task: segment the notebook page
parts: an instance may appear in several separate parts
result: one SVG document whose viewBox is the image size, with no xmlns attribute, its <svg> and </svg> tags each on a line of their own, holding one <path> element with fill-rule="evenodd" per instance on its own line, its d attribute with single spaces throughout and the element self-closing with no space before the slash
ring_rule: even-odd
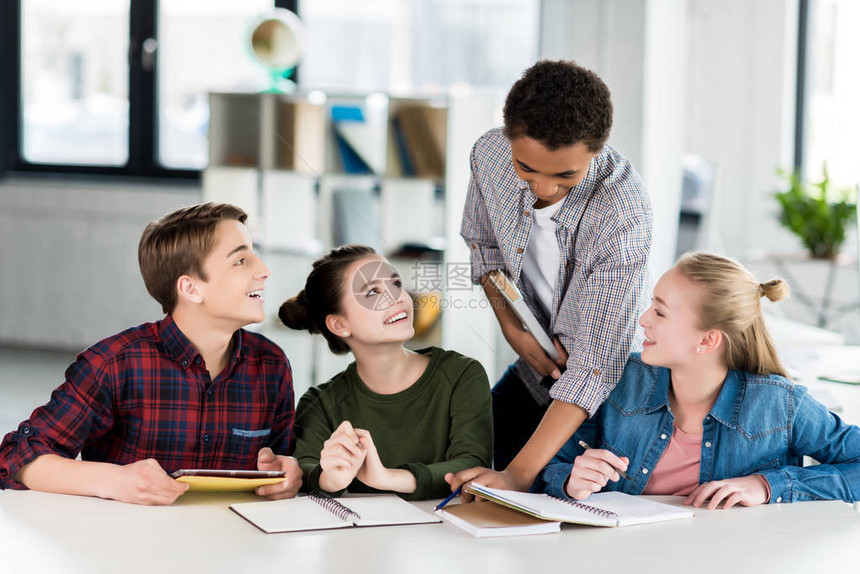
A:
<svg viewBox="0 0 860 574">
<path fill-rule="evenodd" d="M 583 502 L 617 514 L 619 518 L 619 526 L 638 524 L 693 517 L 694 513 L 691 509 L 678 507 L 640 497 L 614 491 L 596 493 Z"/>
<path fill-rule="evenodd" d="M 380 495 L 375 496 L 339 498 L 338 501 L 358 514 L 362 518 L 353 520 L 356 526 L 373 526 L 430 523 L 442 522 L 439 518 L 416 507 L 395 495 Z"/>
<path fill-rule="evenodd" d="M 520 492 L 496 489 L 473 483 L 471 489 L 478 494 L 496 502 L 514 508 L 543 519 L 598 526 L 617 526 L 618 522 L 616 516 L 598 512 L 591 512 L 572 503 L 560 500 L 544 494 Z"/>
<path fill-rule="evenodd" d="M 265 532 L 269 533 L 340 528 L 353 526 L 351 522 L 341 520 L 311 500 L 305 497 L 291 499 L 231 504 L 231 509 Z"/>
</svg>

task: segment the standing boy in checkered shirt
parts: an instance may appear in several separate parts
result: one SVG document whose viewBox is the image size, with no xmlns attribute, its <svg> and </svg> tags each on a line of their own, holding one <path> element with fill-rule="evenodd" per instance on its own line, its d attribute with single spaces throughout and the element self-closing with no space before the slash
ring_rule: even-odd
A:
<svg viewBox="0 0 860 574">
<path fill-rule="evenodd" d="M 282 350 L 266 338 L 241 327 L 264 320 L 263 288 L 270 271 L 254 253 L 243 210 L 231 205 L 209 203 L 178 210 L 145 227 L 139 246 L 139 264 L 148 292 L 163 306 L 164 319 L 135 327 L 99 342 L 80 354 L 67 371 L 65 382 L 0 444 L 0 488 L 24 488 L 61 493 L 94 496 L 141 504 L 170 504 L 186 491 L 189 485 L 173 480 L 167 473 L 182 468 L 285 470 L 286 481 L 257 488 L 257 494 L 273 498 L 294 497 L 301 484 L 301 471 L 295 459 L 287 456 L 293 449 L 294 400 L 290 366 Z"/>
<path fill-rule="evenodd" d="M 526 71 L 509 92 L 504 109 L 504 128 L 490 130 L 475 143 L 471 156 L 471 178 L 460 232 L 471 249 L 472 281 L 483 285 L 504 335 L 519 357 L 493 388 L 496 471 L 476 467 L 448 477 L 453 489 L 470 480 L 497 487 L 526 491 L 538 473 L 588 416 L 593 414 L 619 380 L 632 345 L 647 280 L 646 266 L 651 244 L 652 220 L 650 201 L 639 175 L 618 151 L 606 144 L 613 118 L 609 89 L 593 72 L 567 61 L 541 61 Z M 560 358 L 554 362 L 502 301 L 487 274 L 501 269 L 517 283 L 527 304 L 552 339 Z"/>
</svg>

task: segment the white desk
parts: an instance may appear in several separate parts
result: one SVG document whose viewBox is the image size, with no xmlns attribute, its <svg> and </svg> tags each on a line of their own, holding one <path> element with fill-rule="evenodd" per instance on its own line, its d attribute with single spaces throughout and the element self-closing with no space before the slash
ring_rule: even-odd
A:
<svg viewBox="0 0 860 574">
<path fill-rule="evenodd" d="M 849 371 L 856 372 L 860 371 L 860 346 L 808 345 L 789 346 L 779 348 L 780 355 L 786 367 L 798 378 L 798 382 L 807 387 L 813 396 L 839 415 L 842 419 L 851 424 L 860 425 L 860 385 L 852 385 L 821 380 L 818 379 L 819 375 L 826 374 L 831 375 Z"/>
<path fill-rule="evenodd" d="M 860 558 L 860 515 L 848 505 L 837 501 L 774 505 L 718 511 L 699 511 L 694 519 L 614 529 L 565 525 L 560 534 L 478 540 L 447 524 L 348 529 L 284 534 L 264 534 L 227 508 L 228 503 L 253 499 L 252 495 L 187 494 L 171 507 L 143 507 L 96 499 L 22 491 L 0 493 L 0 570 L 11 574 L 122 573 L 297 573 L 418 573 L 477 572 L 549 574 L 562 571 L 615 572 L 780 573 L 855 572 Z M 430 510 L 434 503 L 425 501 L 418 506 Z M 675 503 L 679 498 L 657 497 Z"/>
</svg>

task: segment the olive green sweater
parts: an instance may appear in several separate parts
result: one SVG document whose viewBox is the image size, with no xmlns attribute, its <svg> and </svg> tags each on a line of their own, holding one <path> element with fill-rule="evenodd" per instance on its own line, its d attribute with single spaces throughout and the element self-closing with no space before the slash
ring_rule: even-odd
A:
<svg viewBox="0 0 860 574">
<path fill-rule="evenodd" d="M 406 469 L 416 475 L 416 492 L 403 496 L 408 499 L 442 498 L 451 492 L 444 478 L 445 473 L 456 472 L 479 465 L 489 467 L 491 463 L 493 440 L 491 396 L 487 375 L 479 362 L 458 353 L 430 347 L 418 352 L 430 355 L 430 361 L 424 373 L 412 386 L 398 393 L 387 395 L 374 393 L 359 379 L 355 363 L 326 383 L 309 389 L 300 400 L 296 414 L 295 431 L 297 440 L 295 454 L 304 472 L 303 489 L 308 491 L 319 489 L 320 455 L 324 443 L 345 419 L 355 427 L 369 430 L 383 464 L 388 468 Z M 378 492 L 355 479 L 348 488 L 349 492 Z"/>
</svg>

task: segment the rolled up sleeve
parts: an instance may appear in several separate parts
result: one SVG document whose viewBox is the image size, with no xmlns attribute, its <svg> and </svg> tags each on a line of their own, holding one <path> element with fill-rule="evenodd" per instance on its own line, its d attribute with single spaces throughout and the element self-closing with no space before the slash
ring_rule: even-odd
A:
<svg viewBox="0 0 860 574">
<path fill-rule="evenodd" d="M 25 489 L 14 477 L 25 466 L 40 456 L 47 454 L 54 454 L 68 458 L 76 458 L 85 441 L 102 435 L 113 423 L 110 393 L 103 380 L 105 376 L 98 356 L 82 356 L 66 371 L 66 381 L 54 391 L 49 402 L 35 410 L 29 419 L 21 423 L 17 430 L 7 434 L 0 445 L 0 488 Z"/>
</svg>

